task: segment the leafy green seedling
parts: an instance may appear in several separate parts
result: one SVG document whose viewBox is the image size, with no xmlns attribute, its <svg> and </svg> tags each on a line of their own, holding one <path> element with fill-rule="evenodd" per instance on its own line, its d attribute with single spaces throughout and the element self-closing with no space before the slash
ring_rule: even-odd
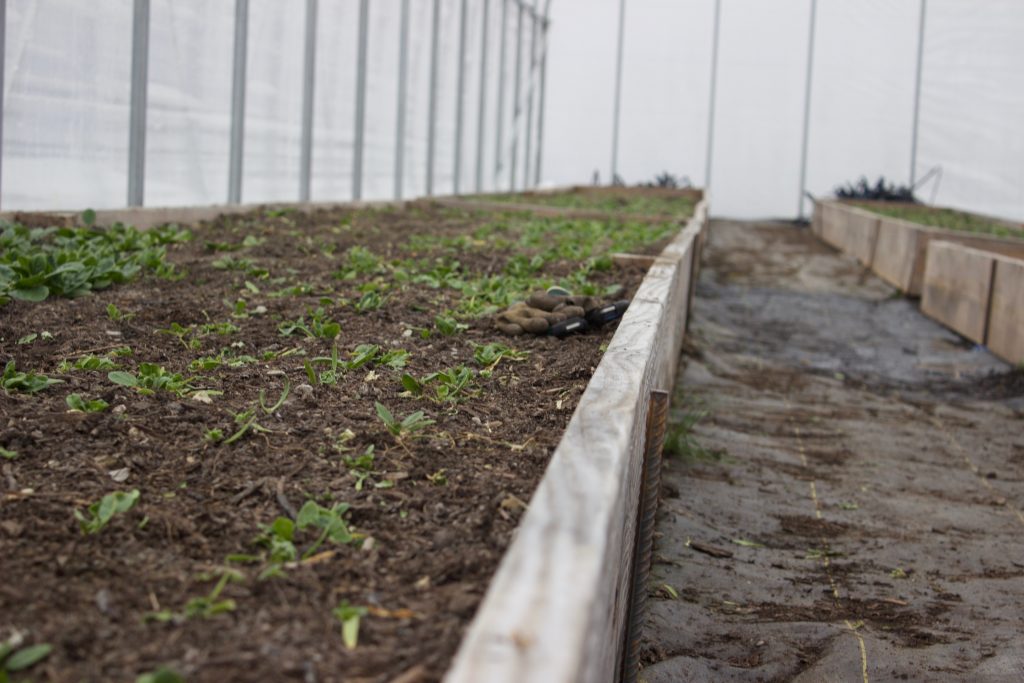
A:
<svg viewBox="0 0 1024 683">
<path fill-rule="evenodd" d="M 47 657 L 52 650 L 52 645 L 44 643 L 20 648 L 21 638 L 18 634 L 0 643 L 0 680 L 4 683 L 8 680 L 8 675 L 23 671 L 35 665 Z"/>
<path fill-rule="evenodd" d="M 432 484 L 436 486 L 442 486 L 447 485 L 448 482 L 446 474 L 446 469 L 442 468 L 431 474 L 426 476 L 427 480 Z"/>
<path fill-rule="evenodd" d="M 313 338 L 334 339 L 340 334 L 341 328 L 340 324 L 327 318 L 323 308 L 319 307 L 312 311 L 308 311 L 310 318 L 308 325 L 304 315 L 293 321 L 286 321 L 279 324 L 278 329 L 281 335 L 288 336 L 299 334 Z"/>
<path fill-rule="evenodd" d="M 135 683 L 186 683 L 184 678 L 174 670 L 164 667 L 162 667 L 153 671 L 142 674 L 137 677 Z"/>
<path fill-rule="evenodd" d="M 11 360 L 6 365 L 3 373 L 0 377 L 0 385 L 8 395 L 13 391 L 34 394 L 62 381 L 31 372 L 26 373 L 17 371 L 15 361 Z"/>
<path fill-rule="evenodd" d="M 66 403 L 71 411 L 75 411 L 87 413 L 96 412 L 100 412 L 106 409 L 109 405 L 104 399 L 86 399 L 77 393 L 71 393 L 66 398 Z"/>
<path fill-rule="evenodd" d="M 250 431 L 258 433 L 269 433 L 273 431 L 257 423 L 257 407 L 253 406 L 234 415 L 235 423 L 241 426 L 234 433 L 222 441 L 223 444 L 228 445 L 237 441 Z M 266 405 L 266 392 L 261 389 L 259 393 L 259 407 L 266 415 L 270 415 L 277 411 L 284 403 L 290 393 L 290 382 L 286 381 L 285 386 L 277 401 L 271 406 Z"/>
<path fill-rule="evenodd" d="M 388 367 L 392 369 L 397 370 L 404 368 L 407 364 L 410 356 L 409 352 L 402 349 L 393 349 L 381 354 L 375 362 L 379 365 Z"/>
<path fill-rule="evenodd" d="M 361 314 L 380 309 L 385 304 L 387 297 L 381 295 L 375 291 L 370 291 L 363 294 L 360 299 L 353 304 L 356 311 Z"/>
<path fill-rule="evenodd" d="M 135 489 L 128 492 L 120 491 L 105 495 L 101 500 L 89 506 L 87 515 L 77 510 L 73 514 L 78 521 L 83 534 L 95 534 L 100 532 L 111 520 L 117 514 L 127 512 L 135 506 L 141 493 Z"/>
<path fill-rule="evenodd" d="M 332 609 L 332 614 L 341 622 L 342 628 L 342 636 L 344 644 L 347 649 L 352 650 L 357 647 L 361 617 L 367 616 L 368 611 L 366 607 L 356 606 L 351 605 L 346 601 L 342 601 L 337 608 Z"/>
<path fill-rule="evenodd" d="M 151 395 L 158 391 L 168 391 L 180 396 L 184 395 L 194 390 L 191 384 L 191 378 L 186 378 L 179 373 L 171 373 L 161 366 L 151 363 L 139 363 L 138 374 L 122 371 L 115 371 L 108 373 L 108 379 L 116 384 L 137 389 L 141 394 Z"/>
<path fill-rule="evenodd" d="M 195 329 L 195 325 L 184 326 L 176 322 L 172 322 L 169 327 L 155 330 L 156 334 L 166 334 L 176 337 L 183 346 L 187 349 L 198 349 L 201 345 L 201 341 L 197 338 L 193 337 L 190 339 L 186 340 Z"/>
<path fill-rule="evenodd" d="M 447 401 L 457 402 L 467 397 L 472 383 L 473 371 L 463 365 L 429 374 L 417 379 L 407 372 L 400 377 L 403 387 L 414 396 L 427 396 L 432 400 L 438 403 L 443 403 Z M 427 386 L 432 386 L 434 391 L 432 395 L 426 393 Z"/>
<path fill-rule="evenodd" d="M 241 581 L 244 577 L 240 572 L 229 568 L 221 568 L 216 571 L 219 575 L 218 581 L 207 595 L 192 598 L 187 601 L 182 612 L 176 613 L 167 609 L 146 614 L 146 619 L 159 622 L 181 622 L 196 617 L 207 619 L 226 613 L 234 611 L 237 605 L 234 599 L 220 599 L 221 594 L 228 583 Z M 201 578 L 205 580 L 213 578 L 204 574 Z"/>
<path fill-rule="evenodd" d="M 1 447 L 0 448 L 0 457 L 9 460 L 16 460 L 19 456 L 18 452 Z"/>
<path fill-rule="evenodd" d="M 349 505 L 345 503 L 338 503 L 328 509 L 311 500 L 306 502 L 300 510 L 296 518 L 296 527 L 300 530 L 313 527 L 321 529 L 321 534 L 317 539 L 303 554 L 303 559 L 311 557 L 327 539 L 335 543 L 342 544 L 350 543 L 354 538 L 343 518 L 344 513 L 348 511 Z"/>
<path fill-rule="evenodd" d="M 492 370 L 504 359 L 515 361 L 521 361 L 526 359 L 529 353 L 517 350 L 500 343 L 489 343 L 485 345 L 478 345 L 474 344 L 474 361 L 488 370 Z"/>
<path fill-rule="evenodd" d="M 224 435 L 222 430 L 218 428 L 207 430 L 204 434 L 204 440 L 205 440 L 211 443 L 218 443 L 224 439 Z"/>
<path fill-rule="evenodd" d="M 380 476 L 381 472 L 374 470 L 375 448 L 371 443 L 360 456 L 345 456 L 344 462 L 350 472 L 356 479 L 355 489 L 360 492 L 368 480 L 374 488 L 391 488 L 395 483 L 389 480 L 375 481 L 374 477 Z"/>
<path fill-rule="evenodd" d="M 128 321 L 133 318 L 135 314 L 123 312 L 114 304 L 110 303 L 106 308 L 108 319 L 114 322 Z"/>
<path fill-rule="evenodd" d="M 435 317 L 434 324 L 439 333 L 444 336 L 453 336 L 467 329 L 469 325 L 458 322 L 455 318 L 445 315 L 439 315 Z"/>
<path fill-rule="evenodd" d="M 434 424 L 433 420 L 426 418 L 423 411 L 415 411 L 399 421 L 388 408 L 379 402 L 375 402 L 376 411 L 379 418 L 388 430 L 397 440 L 401 441 L 404 437 L 413 435 Z"/>
<path fill-rule="evenodd" d="M 67 372 L 71 370 L 112 370 L 118 367 L 116 363 L 108 357 L 92 355 L 86 355 L 73 362 L 66 360 L 62 361 L 58 368 L 62 372 Z"/>
</svg>

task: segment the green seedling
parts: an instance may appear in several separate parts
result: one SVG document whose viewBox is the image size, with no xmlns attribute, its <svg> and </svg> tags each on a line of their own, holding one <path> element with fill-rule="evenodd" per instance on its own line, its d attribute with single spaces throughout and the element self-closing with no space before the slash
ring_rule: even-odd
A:
<svg viewBox="0 0 1024 683">
<path fill-rule="evenodd" d="M 154 332 L 158 334 L 165 334 L 173 336 L 177 338 L 184 348 L 189 349 L 198 349 L 201 345 L 200 339 L 195 338 L 187 339 L 195 329 L 195 325 L 184 326 L 176 322 L 172 322 L 168 328 L 158 329 Z"/>
<path fill-rule="evenodd" d="M 723 464 L 729 462 L 728 456 L 724 450 L 711 450 L 704 447 L 698 440 L 693 432 L 698 423 L 708 415 L 708 411 L 704 409 L 689 409 L 684 412 L 671 415 L 665 439 L 664 448 L 664 455 L 678 457 L 690 463 L 716 463 Z"/>
<path fill-rule="evenodd" d="M 14 460 L 19 457 L 19 453 L 15 451 L 0 447 L 0 457 L 9 460 Z"/>
<path fill-rule="evenodd" d="M 393 349 L 382 354 L 376 359 L 376 363 L 381 366 L 385 366 L 395 370 L 400 370 L 406 366 L 411 354 L 403 349 Z"/>
<path fill-rule="evenodd" d="M 342 630 L 342 637 L 345 647 L 350 650 L 354 650 L 357 646 L 361 618 L 368 614 L 368 609 L 365 607 L 350 605 L 347 601 L 342 601 L 338 606 L 332 610 L 332 614 L 341 622 Z"/>
<path fill-rule="evenodd" d="M 374 488 L 391 488 L 395 483 L 389 480 L 376 481 L 373 479 L 382 473 L 374 470 L 375 447 L 371 443 L 361 455 L 353 457 L 345 457 L 344 462 L 350 472 L 356 479 L 355 488 L 358 492 L 363 490 L 365 483 L 369 482 Z"/>
<path fill-rule="evenodd" d="M 137 374 L 124 371 L 115 371 L 108 373 L 108 379 L 116 384 L 136 389 L 140 393 L 146 395 L 152 395 L 159 391 L 167 391 L 182 396 L 194 390 L 191 384 L 192 378 L 186 378 L 179 373 L 171 373 L 161 366 L 151 363 L 140 363 Z"/>
<path fill-rule="evenodd" d="M 405 437 L 415 435 L 434 423 L 434 421 L 425 417 L 424 411 L 415 411 L 399 421 L 388 408 L 379 402 L 375 402 L 375 408 L 379 418 L 389 432 L 400 442 Z"/>
<path fill-rule="evenodd" d="M 9 675 L 18 673 L 27 670 L 47 657 L 52 652 L 52 645 L 45 643 L 24 647 L 20 647 L 22 640 L 21 634 L 17 634 L 0 643 L 0 682 L 5 683 L 9 680 Z"/>
<path fill-rule="evenodd" d="M 52 379 L 43 375 L 32 372 L 17 372 L 15 360 L 11 360 L 6 365 L 3 373 L 0 377 L 0 385 L 6 393 L 17 392 L 33 394 L 43 390 L 51 386 L 62 382 L 62 380 Z"/>
<path fill-rule="evenodd" d="M 293 321 L 286 321 L 279 324 L 278 329 L 282 336 L 290 336 L 294 334 L 301 334 L 307 337 L 314 338 L 333 339 L 337 337 L 341 330 L 340 324 L 328 319 L 323 308 L 319 307 L 307 312 L 310 316 L 309 324 L 306 323 L 304 315 Z"/>
<path fill-rule="evenodd" d="M 455 318 L 447 315 L 437 315 L 434 321 L 435 327 L 442 336 L 453 336 L 469 328 L 467 324 L 458 322 Z"/>
<path fill-rule="evenodd" d="M 218 443 L 224 439 L 224 435 L 222 430 L 218 428 L 207 430 L 204 434 L 204 440 L 205 440 L 211 443 Z"/>
<path fill-rule="evenodd" d="M 443 403 L 447 401 L 458 402 L 468 397 L 473 378 L 473 371 L 465 366 L 462 365 L 426 375 L 418 380 L 409 373 L 404 373 L 401 377 L 401 382 L 404 388 L 414 396 L 425 396 L 438 403 Z M 427 393 L 427 387 L 433 387 L 433 396 Z"/>
<path fill-rule="evenodd" d="M 54 335 L 47 331 L 44 331 L 40 333 L 31 333 L 20 338 L 16 342 L 17 345 L 25 345 L 33 343 L 37 339 L 44 341 L 51 341 L 54 339 Z"/>
<path fill-rule="evenodd" d="M 114 303 L 109 303 L 106 308 L 108 319 L 114 322 L 128 321 L 133 318 L 135 314 L 122 312 Z"/>
<path fill-rule="evenodd" d="M 356 311 L 360 314 L 380 309 L 386 301 L 387 296 L 381 296 L 377 291 L 370 291 L 363 294 L 359 300 L 353 304 Z"/>
<path fill-rule="evenodd" d="M 732 541 L 735 544 L 744 547 L 758 548 L 762 548 L 765 546 L 763 544 L 752 541 L 745 539 L 734 538 Z"/>
<path fill-rule="evenodd" d="M 128 511 L 136 505 L 141 493 L 135 489 L 128 492 L 119 491 L 103 496 L 101 500 L 90 505 L 85 515 L 79 509 L 73 512 L 83 534 L 97 534 L 111 521 L 114 516 Z"/>
<path fill-rule="evenodd" d="M 442 468 L 431 474 L 426 477 L 430 483 L 436 486 L 442 486 L 447 485 L 448 481 L 446 475 L 446 470 Z"/>
<path fill-rule="evenodd" d="M 218 570 L 219 578 L 214 586 L 207 595 L 192 598 L 186 602 L 182 612 L 176 613 L 166 609 L 156 612 L 146 613 L 146 620 L 161 622 L 183 622 L 192 618 L 209 619 L 235 610 L 237 605 L 234 599 L 220 599 L 221 594 L 229 582 L 240 582 L 245 578 L 241 573 L 233 569 L 222 568 Z M 213 576 L 203 575 L 200 580 L 209 580 Z"/>
<path fill-rule="evenodd" d="M 897 579 L 904 579 L 908 578 L 908 572 L 907 572 L 901 568 L 894 568 L 890 573 L 890 577 Z"/>
<path fill-rule="evenodd" d="M 353 246 L 346 251 L 343 264 L 333 275 L 336 279 L 347 280 L 352 280 L 359 276 L 386 272 L 379 258 L 368 249 L 360 246 Z"/>
<path fill-rule="evenodd" d="M 194 372 L 214 370 L 222 367 L 233 368 L 237 368 L 248 364 L 257 362 L 256 358 L 250 355 L 235 355 L 233 351 L 229 348 L 222 348 L 217 356 L 207 356 L 198 358 L 190 362 L 189 369 Z"/>
<path fill-rule="evenodd" d="M 62 361 L 58 367 L 59 371 L 64 372 L 68 372 L 72 370 L 85 370 L 89 371 L 96 370 L 112 370 L 118 367 L 116 363 L 108 357 L 92 355 L 86 355 L 73 362 L 66 360 Z"/>
<path fill-rule="evenodd" d="M 504 359 L 515 361 L 520 361 L 525 360 L 530 353 L 517 350 L 500 343 L 489 343 L 485 345 L 478 345 L 474 344 L 474 361 L 488 370 L 492 370 Z"/>
<path fill-rule="evenodd" d="M 297 561 L 299 554 L 296 545 L 296 532 L 312 528 L 319 529 L 320 533 L 302 555 L 303 560 L 310 557 L 327 541 L 339 544 L 348 544 L 357 538 L 350 532 L 343 516 L 350 507 L 345 503 L 338 503 L 329 508 L 321 506 L 314 501 L 307 501 L 300 510 L 294 522 L 286 517 L 278 517 L 269 525 L 264 526 L 256 540 L 257 544 L 267 549 L 268 567 L 261 573 L 259 578 L 263 579 L 281 575 L 283 565 Z M 256 558 L 249 556 L 231 556 L 228 560 L 249 562 Z"/>
<path fill-rule="evenodd" d="M 257 423 L 257 406 L 253 406 L 246 410 L 235 414 L 234 419 L 236 424 L 241 426 L 230 436 L 223 440 L 223 444 L 228 445 L 237 441 L 250 431 L 257 433 L 271 433 L 273 431 Z M 277 401 L 273 405 L 267 406 L 265 392 L 261 389 L 259 393 L 259 408 L 267 415 L 271 415 L 283 405 L 290 392 L 290 382 L 286 381 L 285 386 Z"/>
<path fill-rule="evenodd" d="M 137 677 L 135 683 L 186 683 L 185 678 L 173 670 L 165 667 L 162 667 L 153 671 L 142 674 Z"/>
<path fill-rule="evenodd" d="M 106 409 L 109 405 L 104 399 L 86 399 L 77 393 L 71 393 L 66 398 L 66 403 L 71 411 L 84 412 L 82 413 L 101 412 Z"/>
</svg>

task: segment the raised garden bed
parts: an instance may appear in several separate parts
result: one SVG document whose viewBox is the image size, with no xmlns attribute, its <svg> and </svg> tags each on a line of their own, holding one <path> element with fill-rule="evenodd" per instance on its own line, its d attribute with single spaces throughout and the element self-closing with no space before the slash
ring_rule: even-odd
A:
<svg viewBox="0 0 1024 683">
<path fill-rule="evenodd" d="M 385 680 L 412 671 L 431 681 L 442 675 L 613 331 L 609 329 L 565 339 L 504 337 L 491 328 L 490 313 L 535 289 L 556 282 L 578 292 L 631 297 L 644 270 L 612 267 L 611 252 L 656 253 L 680 229 L 676 223 L 608 222 L 480 213 L 418 203 L 408 209 L 264 210 L 224 217 L 183 230 L 165 228 L 135 261 L 120 258 L 146 240 L 130 231 L 93 285 L 140 276 L 81 298 L 40 297 L 39 286 L 82 293 L 81 271 L 4 274 L 10 302 L 0 309 L 0 351 L 9 368 L 0 400 L 6 421 L 0 434 L 5 476 L 0 547 L 6 562 L 0 609 L 28 644 L 50 643 L 54 649 L 29 671 L 36 680 L 127 680 L 168 665 L 193 680 Z M 689 278 L 678 266 L 693 253 L 675 242 L 656 266 L 673 285 L 650 286 L 629 312 L 654 338 L 658 352 L 639 351 L 644 376 L 665 377 L 682 333 L 660 330 L 668 290 L 685 297 Z M 17 233 L 4 246 L 4 256 L 53 243 L 54 235 Z M 631 359 L 628 339 L 611 346 Z"/>
<path fill-rule="evenodd" d="M 811 229 L 829 244 L 853 256 L 883 279 L 910 296 L 921 296 L 928 242 L 938 239 L 1016 258 L 1024 258 L 1024 240 L 1000 236 L 1001 232 L 1016 234 L 1013 224 L 948 210 L 912 205 L 890 205 L 881 203 L 859 202 L 855 204 L 835 201 L 817 201 Z M 938 225 L 959 226 L 954 229 L 924 224 L 882 214 L 886 211 L 928 221 Z"/>
<path fill-rule="evenodd" d="M 473 201 L 488 201 L 530 205 L 584 211 L 597 211 L 644 215 L 662 215 L 689 216 L 702 195 L 700 191 L 659 188 L 629 188 L 576 186 L 571 188 L 543 191 L 534 191 L 512 194 L 496 194 L 473 197 Z"/>
</svg>

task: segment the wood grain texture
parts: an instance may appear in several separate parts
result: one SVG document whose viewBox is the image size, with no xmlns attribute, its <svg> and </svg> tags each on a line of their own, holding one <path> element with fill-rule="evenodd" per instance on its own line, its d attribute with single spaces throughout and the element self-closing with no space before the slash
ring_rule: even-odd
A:
<svg viewBox="0 0 1024 683">
<path fill-rule="evenodd" d="M 821 238 L 841 251 L 855 257 L 864 265 L 870 266 L 873 259 L 878 231 L 879 217 L 869 212 L 835 202 L 819 202 L 823 209 L 822 214 Z"/>
<path fill-rule="evenodd" d="M 918 255 L 918 245 L 921 226 L 903 220 L 884 218 L 880 221 L 872 269 L 880 278 L 899 289 L 903 293 L 918 296 L 921 291 L 919 283 L 914 287 L 914 276 Z"/>
<path fill-rule="evenodd" d="M 986 344 L 991 351 L 1002 359 L 1014 364 L 1024 363 L 1024 261 L 998 255 L 995 260 L 993 282 L 990 302 Z"/>
<path fill-rule="evenodd" d="M 921 308 L 924 313 L 976 343 L 984 344 L 985 338 L 995 256 L 991 253 L 948 242 L 931 240 L 927 252 Z"/>
<path fill-rule="evenodd" d="M 614 681 L 624 638 L 644 436 L 650 390 L 672 388 L 686 318 L 694 245 L 703 230 L 707 208 L 699 205 L 694 217 L 652 265 L 586 389 L 538 487 L 445 679 L 449 683 L 585 683 Z"/>
</svg>

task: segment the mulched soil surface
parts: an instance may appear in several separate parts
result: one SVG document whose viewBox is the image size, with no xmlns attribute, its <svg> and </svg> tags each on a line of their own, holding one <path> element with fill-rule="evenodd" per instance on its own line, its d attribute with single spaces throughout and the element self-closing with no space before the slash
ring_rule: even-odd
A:
<svg viewBox="0 0 1024 683">
<path fill-rule="evenodd" d="M 340 281 L 331 277 L 345 249 L 359 244 L 385 259 L 455 257 L 465 272 L 500 273 L 511 253 L 482 246 L 409 248 L 410 235 L 465 236 L 494 218 L 424 204 L 404 212 L 384 210 L 253 213 L 194 226 L 194 240 L 171 248 L 168 259 L 188 274 L 178 282 L 148 276 L 80 299 L 10 304 L 0 309 L 0 358 L 64 381 L 36 395 L 0 394 L 0 445 L 20 456 L 2 463 L 0 627 L 55 646 L 52 654 L 29 672 L 36 681 L 127 681 L 166 664 L 192 681 L 386 681 L 407 672 L 410 680 L 437 681 L 445 670 L 613 329 L 567 338 L 501 337 L 486 317 L 466 321 L 469 329 L 450 337 L 437 334 L 433 317 L 456 302 L 456 291 L 420 285 L 390 289 L 384 307 L 361 314 L 337 298 L 359 299 L 357 288 L 375 275 Z M 521 362 L 502 361 L 489 378 L 475 377 L 477 395 L 457 404 L 438 404 L 402 394 L 397 370 L 368 366 L 346 373 L 332 386 L 309 386 L 302 360 L 331 354 L 330 340 L 280 335 L 277 325 L 316 307 L 326 294 L 326 316 L 342 324 L 337 344 L 344 360 L 357 343 L 410 351 L 407 372 L 417 376 L 460 364 L 475 368 L 472 345 L 499 341 L 531 354 Z M 312 561 L 289 565 L 280 578 L 256 579 L 266 563 L 232 565 L 244 578 L 228 584 L 220 598 L 235 600 L 235 610 L 213 617 L 155 622 L 144 615 L 166 609 L 179 614 L 190 599 L 209 594 L 228 555 L 264 553 L 254 542 L 262 527 L 299 509 L 307 499 L 352 505 L 346 519 L 362 543 L 323 545 Z M 222 392 L 207 403 L 161 391 L 150 397 L 110 382 L 105 371 L 56 371 L 59 361 L 108 352 L 129 345 L 133 355 L 113 359 L 128 371 L 147 361 L 191 377 L 189 362 L 200 356 L 300 351 L 271 360 L 202 372 L 194 387 Z M 140 503 L 95 535 L 82 535 L 72 514 L 114 490 L 140 489 Z M 204 440 L 207 430 L 236 431 L 234 414 L 257 404 L 261 389 L 272 404 L 288 381 L 292 391 L 274 415 L 257 414 L 266 433 L 251 432 L 231 445 Z M 374 413 L 377 400 L 402 417 L 418 409 L 437 422 L 420 437 L 397 442 Z M 259 279 L 259 272 L 214 268 L 226 254 L 206 248 L 205 242 L 239 242 L 247 234 L 267 241 L 227 255 L 269 269 L 271 279 Z M 366 607 L 356 650 L 346 650 L 333 609 L 342 602 Z M 374 473 L 360 491 L 343 458 L 360 454 L 375 446 Z M 156 329 L 231 321 L 240 331 L 179 338 Z M 640 282 L 642 270 L 593 272 L 591 281 L 601 286 L 621 284 L 629 297 Z M 110 409 L 92 414 L 68 412 L 64 396 L 73 392 L 108 401 Z M 312 286 L 309 295 L 270 297 L 269 291 L 301 282 Z M 562 276 L 577 264 L 554 262 L 542 272 Z M 46 330 L 54 337 L 19 345 L 16 339 Z M 132 317 L 117 322 L 107 318 L 108 303 Z M 249 317 L 232 318 L 237 299 L 246 299 Z M 307 531 L 295 538 L 300 554 L 316 536 Z"/>
</svg>

